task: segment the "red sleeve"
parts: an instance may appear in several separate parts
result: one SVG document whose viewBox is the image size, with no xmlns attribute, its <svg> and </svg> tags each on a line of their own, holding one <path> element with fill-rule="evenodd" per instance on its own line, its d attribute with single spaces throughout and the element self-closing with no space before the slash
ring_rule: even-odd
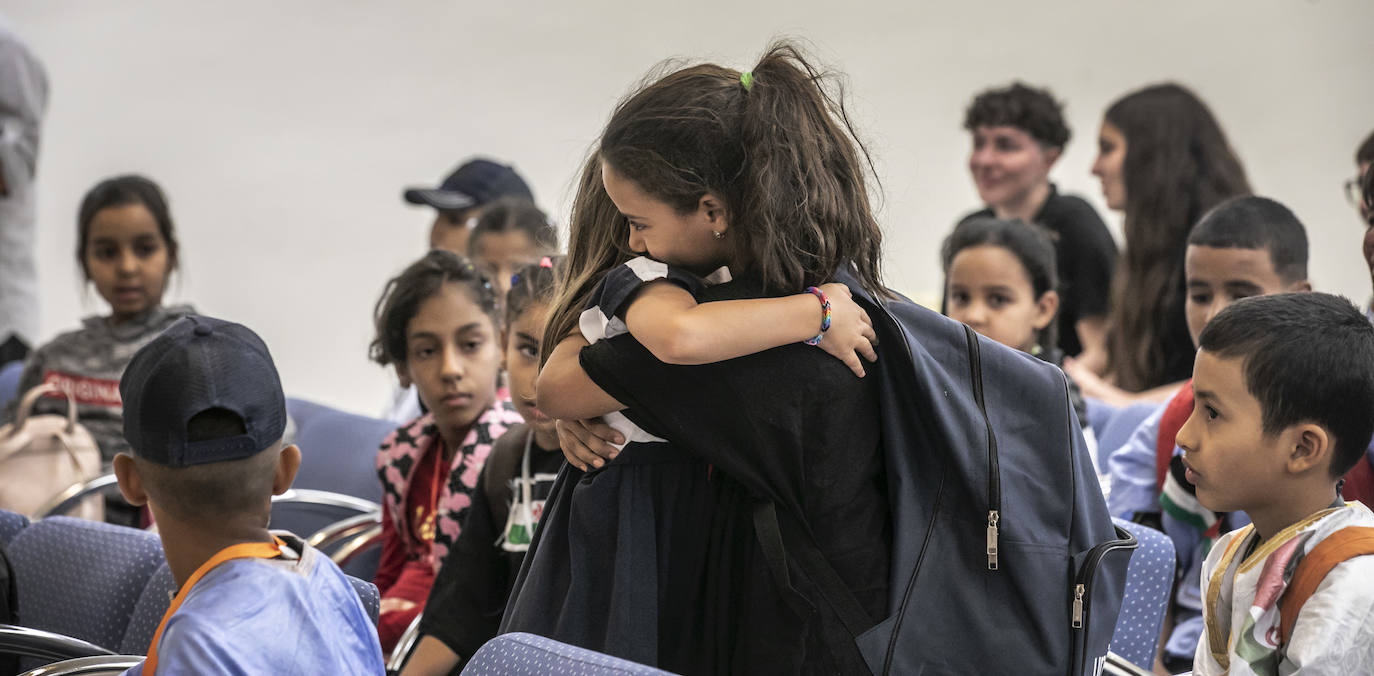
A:
<svg viewBox="0 0 1374 676">
<path fill-rule="evenodd" d="M 382 510 L 382 553 L 374 581 L 380 596 L 385 597 L 392 586 L 400 575 L 406 561 L 405 552 L 394 526 L 394 519 L 388 504 L 384 502 Z"/>
<path fill-rule="evenodd" d="M 1367 506 L 1374 505 L 1374 465 L 1371 465 L 1371 457 L 1367 452 L 1345 477 L 1345 483 L 1342 490 L 1343 497 L 1347 500 L 1357 500 L 1363 502 Z"/>
</svg>

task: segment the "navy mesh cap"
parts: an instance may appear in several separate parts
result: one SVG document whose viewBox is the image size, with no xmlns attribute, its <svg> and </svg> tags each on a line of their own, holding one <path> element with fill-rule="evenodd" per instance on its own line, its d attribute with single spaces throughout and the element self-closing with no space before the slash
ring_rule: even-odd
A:
<svg viewBox="0 0 1374 676">
<path fill-rule="evenodd" d="M 285 400 L 279 376 L 265 343 L 251 330 L 239 324 L 193 314 L 179 320 L 135 354 L 121 378 L 120 391 L 123 402 L 123 431 L 136 457 L 174 468 L 247 458 L 275 444 L 283 436 L 286 423 Z M 226 409 L 242 418 L 245 434 L 210 440 L 188 442 L 187 425 L 194 416 L 211 409 Z"/>
<path fill-rule="evenodd" d="M 501 198 L 512 198 L 533 201 L 533 196 L 527 184 L 512 167 L 481 158 L 467 161 L 446 177 L 438 188 L 411 188 L 404 191 L 404 199 L 413 204 L 427 205 L 444 211 L 456 211 L 484 205 Z"/>
</svg>

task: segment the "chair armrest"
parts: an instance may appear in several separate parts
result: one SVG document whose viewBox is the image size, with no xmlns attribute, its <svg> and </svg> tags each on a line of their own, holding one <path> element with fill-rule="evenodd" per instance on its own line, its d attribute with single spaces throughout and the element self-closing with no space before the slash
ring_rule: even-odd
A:
<svg viewBox="0 0 1374 676">
<path fill-rule="evenodd" d="M 423 613 L 416 616 L 401 636 L 391 654 L 386 666 L 387 673 L 400 673 L 419 639 L 419 628 Z"/>
<path fill-rule="evenodd" d="M 61 634 L 9 624 L 0 624 L 0 653 L 13 654 L 51 660 L 62 660 L 80 657 L 109 656 L 115 654 L 108 650 L 85 641 Z"/>
<path fill-rule="evenodd" d="M 324 548 L 366 532 L 374 527 L 381 525 L 381 511 L 377 511 L 360 515 L 339 521 L 323 528 L 307 538 L 307 544 L 317 549 Z"/>
<path fill-rule="evenodd" d="M 381 505 L 371 501 L 344 494 L 319 490 L 294 488 L 272 498 L 272 503 L 302 503 L 315 504 L 348 509 L 364 514 L 376 511 L 380 513 Z"/>
<path fill-rule="evenodd" d="M 145 658 L 141 656 L 112 655 L 108 656 L 85 657 L 66 660 L 47 665 L 25 672 L 20 676 L 115 676 L 143 662 Z"/>
<path fill-rule="evenodd" d="M 71 485 L 50 499 L 37 513 L 40 518 L 64 514 L 76 507 L 86 498 L 93 494 L 101 492 L 112 486 L 117 485 L 117 477 L 111 473 Z"/>
<path fill-rule="evenodd" d="M 341 567 L 346 565 L 359 555 L 375 546 L 381 546 L 382 534 L 382 526 L 375 525 L 367 530 L 344 542 L 330 557 L 335 564 Z"/>
</svg>

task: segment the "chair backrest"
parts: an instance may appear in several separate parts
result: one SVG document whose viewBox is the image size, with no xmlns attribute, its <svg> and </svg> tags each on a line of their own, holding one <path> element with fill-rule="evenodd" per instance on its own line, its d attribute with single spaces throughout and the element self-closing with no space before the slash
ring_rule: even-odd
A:
<svg viewBox="0 0 1374 676">
<path fill-rule="evenodd" d="M 1140 544 L 1133 553 L 1128 568 L 1124 596 L 1116 628 L 1110 646 L 1111 652 L 1137 665 L 1148 669 L 1153 665 L 1157 644 L 1174 579 L 1175 553 L 1172 540 L 1161 532 L 1140 524 L 1114 518 L 1117 525 L 1135 535 Z"/>
<path fill-rule="evenodd" d="M 380 602 L 380 596 L 379 591 L 373 583 L 350 575 L 348 580 L 358 595 L 369 617 L 374 624 L 378 621 Z"/>
<path fill-rule="evenodd" d="M 13 361 L 0 366 L 0 410 L 4 409 L 16 397 L 24 362 L 20 361 Z"/>
<path fill-rule="evenodd" d="M 294 483 L 294 487 L 329 491 L 353 496 L 374 502 L 381 502 L 382 491 L 376 468 L 377 453 L 382 441 L 397 425 L 388 421 L 366 417 L 331 409 L 318 411 L 312 409 L 307 418 L 298 421 L 296 441 L 302 452 L 302 462 Z"/>
<path fill-rule="evenodd" d="M 51 517 L 34 522 L 20 532 L 7 547 L 17 578 L 20 615 L 26 626 L 67 635 L 113 650 L 119 647 L 138 599 L 164 557 L 157 535 L 145 531 L 67 517 Z"/>
<path fill-rule="evenodd" d="M 1101 458 L 1105 459 L 1122 446 L 1129 440 L 1131 435 L 1142 422 L 1163 405 L 1155 402 L 1140 402 L 1116 410 L 1104 427 L 1096 428 Z"/>
<path fill-rule="evenodd" d="M 29 525 L 30 521 L 27 516 L 7 510 L 0 509 L 0 544 L 8 545 L 17 534 Z"/>
<path fill-rule="evenodd" d="M 1091 397 L 1085 397 L 1086 411 L 1089 425 L 1095 432 L 1099 438 L 1118 410 L 1115 406 Z"/>
<path fill-rule="evenodd" d="M 304 399 L 288 397 L 286 403 L 288 415 L 296 426 L 297 430 L 311 426 L 313 419 L 322 414 L 335 412 L 338 410 L 331 407 Z"/>
<path fill-rule="evenodd" d="M 176 592 L 176 584 L 169 567 L 164 562 L 149 579 L 135 605 L 125 633 L 118 647 L 118 653 L 129 655 L 145 655 L 158 625 L 170 604 L 171 595 Z"/>
<path fill-rule="evenodd" d="M 484 644 L 474 655 L 462 672 L 463 675 L 490 676 L 509 674 L 561 674 L 582 676 L 621 675 L 658 676 L 670 673 L 659 669 L 527 633 L 512 633 L 498 636 Z"/>
</svg>

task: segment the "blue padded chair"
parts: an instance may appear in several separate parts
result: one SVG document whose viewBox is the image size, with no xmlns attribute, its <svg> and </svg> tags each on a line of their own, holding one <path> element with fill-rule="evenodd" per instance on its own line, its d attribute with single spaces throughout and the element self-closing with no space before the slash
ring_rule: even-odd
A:
<svg viewBox="0 0 1374 676">
<path fill-rule="evenodd" d="M 287 411 L 289 416 L 299 429 L 309 427 L 314 419 L 322 414 L 336 412 L 334 408 L 304 399 L 289 397 L 286 400 Z"/>
<path fill-rule="evenodd" d="M 1161 532 L 1140 524 L 1113 518 L 1117 526 L 1132 533 L 1139 542 L 1139 546 L 1132 554 L 1128 567 L 1126 584 L 1120 613 L 1110 646 L 1110 651 L 1132 663 L 1147 669 L 1152 667 L 1174 579 L 1175 553 L 1172 540 Z"/>
<path fill-rule="evenodd" d="M 377 453 L 382 440 L 395 429 L 396 425 L 388 421 L 366 417 L 331 409 L 318 411 L 312 410 L 307 417 L 298 420 L 296 442 L 302 453 L 302 463 L 294 482 L 295 487 L 340 493 L 375 502 L 381 502 L 382 491 L 376 468 Z"/>
<path fill-rule="evenodd" d="M 1094 425 L 1097 435 L 1100 449 L 1099 456 L 1104 460 L 1129 441 L 1131 435 L 1139 425 L 1163 404 L 1152 402 L 1140 402 L 1116 410 L 1104 427 L 1099 428 Z"/>
<path fill-rule="evenodd" d="M 16 577 L 20 615 L 26 626 L 66 635 L 112 650 L 120 646 L 137 601 L 164 557 L 157 535 L 145 531 L 67 517 L 51 517 L 34 522 L 20 532 L 7 547 Z"/>
<path fill-rule="evenodd" d="M 1095 398 L 1085 397 L 1086 413 L 1089 424 L 1099 438 L 1108 425 L 1118 409 L 1113 406 Z"/>
<path fill-rule="evenodd" d="M 349 575 L 348 580 L 358 595 L 371 621 L 375 624 L 379 616 L 380 598 L 379 589 L 372 583 Z"/>
<path fill-rule="evenodd" d="M 8 545 L 17 534 L 29 525 L 30 521 L 27 516 L 7 510 L 0 509 L 0 544 Z"/>
<path fill-rule="evenodd" d="M 463 676 L 494 676 L 524 674 L 539 674 L 575 676 L 626 675 L 637 676 L 657 676 L 670 674 L 658 669 L 527 633 L 511 633 L 498 636 L 485 644 L 477 651 L 462 672 Z"/>
<path fill-rule="evenodd" d="M 18 388 L 24 363 L 20 361 L 15 361 L 4 364 L 0 369 L 0 410 L 4 409 L 18 394 Z"/>
<path fill-rule="evenodd" d="M 127 655 L 144 655 L 160 622 L 170 604 L 171 595 L 176 592 L 176 584 L 169 567 L 164 562 L 154 573 L 148 581 L 135 605 L 126 631 L 118 647 L 118 652 Z"/>
</svg>

